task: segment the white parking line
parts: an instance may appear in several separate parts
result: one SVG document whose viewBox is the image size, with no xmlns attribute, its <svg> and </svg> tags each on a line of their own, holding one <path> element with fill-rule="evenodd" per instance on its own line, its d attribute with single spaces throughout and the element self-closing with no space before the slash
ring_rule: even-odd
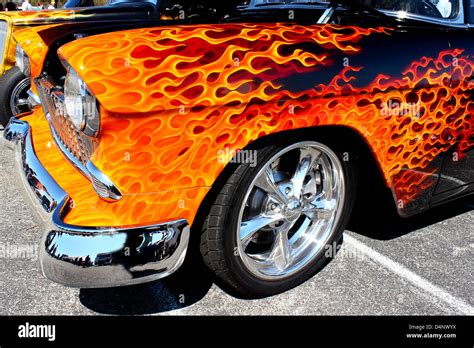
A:
<svg viewBox="0 0 474 348">
<path fill-rule="evenodd" d="M 400 264 L 381 254 L 348 234 L 345 234 L 344 241 L 348 246 L 356 249 L 374 261 L 378 263 L 387 269 L 401 277 L 412 284 L 435 297 L 460 313 L 466 315 L 474 315 L 474 308 L 467 302 L 452 295 L 445 290 L 427 280 Z"/>
</svg>

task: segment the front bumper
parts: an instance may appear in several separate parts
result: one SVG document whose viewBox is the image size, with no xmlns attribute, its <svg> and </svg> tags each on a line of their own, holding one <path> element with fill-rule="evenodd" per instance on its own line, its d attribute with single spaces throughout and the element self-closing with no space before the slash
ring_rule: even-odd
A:
<svg viewBox="0 0 474 348">
<path fill-rule="evenodd" d="M 28 202 L 35 212 L 44 230 L 40 245 L 39 260 L 42 273 L 51 280 L 67 286 L 82 288 L 92 288 L 122 286 L 146 282 L 165 277 L 177 270 L 183 264 L 189 240 L 189 225 L 185 219 L 154 225 L 117 228 L 100 228 L 74 226 L 64 223 L 62 218 L 69 208 L 70 200 L 69 196 L 56 182 L 42 165 L 35 153 L 29 123 L 12 118 L 4 132 L 4 140 L 8 148 L 14 150 L 20 183 Z"/>
</svg>

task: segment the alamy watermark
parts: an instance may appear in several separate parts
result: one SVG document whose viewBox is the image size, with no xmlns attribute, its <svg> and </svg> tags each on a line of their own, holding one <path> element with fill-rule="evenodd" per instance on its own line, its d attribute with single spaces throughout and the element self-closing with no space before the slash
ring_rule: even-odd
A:
<svg viewBox="0 0 474 348">
<path fill-rule="evenodd" d="M 345 259 L 349 259 L 362 262 L 367 259 L 366 255 L 358 250 L 359 249 L 352 248 L 346 245 L 338 244 L 335 241 L 331 244 L 327 244 L 324 246 L 325 254 L 326 258 L 334 259 L 337 254 L 338 259 L 344 258 Z"/>
<path fill-rule="evenodd" d="M 218 162 L 222 164 L 233 163 L 244 164 L 248 164 L 252 167 L 256 167 L 257 163 L 257 150 L 232 150 L 228 148 L 218 150 Z"/>
<path fill-rule="evenodd" d="M 15 259 L 34 260 L 38 260 L 38 251 L 39 247 L 38 244 L 11 244 L 9 242 L 5 243 L 0 243 L 0 259 Z"/>
<path fill-rule="evenodd" d="M 40 338 L 44 338 L 53 343 L 56 339 L 56 325 L 37 325 L 26 322 L 25 324 L 18 327 L 18 338 L 33 338 L 37 339 Z"/>
<path fill-rule="evenodd" d="M 381 103 L 381 114 L 384 116 L 410 116 L 415 118 L 419 118 L 422 116 L 421 109 L 421 104 L 417 103 L 399 102 L 390 100 L 388 103 Z"/>
</svg>

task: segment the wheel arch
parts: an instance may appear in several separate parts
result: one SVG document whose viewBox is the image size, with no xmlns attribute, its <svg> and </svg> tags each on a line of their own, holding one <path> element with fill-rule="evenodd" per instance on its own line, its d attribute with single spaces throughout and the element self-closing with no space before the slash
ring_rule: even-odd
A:
<svg viewBox="0 0 474 348">
<path fill-rule="evenodd" d="M 358 192 L 364 191 L 364 197 L 371 197 L 372 203 L 374 199 L 390 200 L 389 207 L 395 209 L 396 207 L 392 187 L 387 187 L 386 182 L 390 182 L 384 176 L 376 155 L 372 151 L 366 139 L 356 130 L 347 126 L 319 126 L 306 128 L 290 130 L 274 133 L 261 137 L 247 144 L 247 146 L 240 150 L 256 150 L 266 146 L 278 144 L 287 143 L 289 139 L 311 139 L 318 140 L 332 147 L 336 146 L 339 151 L 347 148 L 350 161 L 352 156 L 356 156 L 353 160 L 357 161 L 358 180 L 357 189 Z M 196 230 L 201 230 L 204 219 L 207 215 L 212 202 L 214 202 L 220 190 L 227 181 L 237 167 L 237 163 L 228 163 L 215 180 L 210 190 L 202 202 L 197 212 L 195 222 Z M 191 243 L 195 243 L 194 239 L 199 240 L 198 233 L 191 233 Z M 356 205 L 363 205 L 366 203 L 358 197 L 356 199 Z"/>
</svg>

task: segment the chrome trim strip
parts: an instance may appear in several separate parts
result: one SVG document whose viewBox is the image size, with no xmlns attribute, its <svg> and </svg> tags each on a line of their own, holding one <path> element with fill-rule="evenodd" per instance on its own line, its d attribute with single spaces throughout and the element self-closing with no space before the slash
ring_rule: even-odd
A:
<svg viewBox="0 0 474 348">
<path fill-rule="evenodd" d="M 41 105 L 41 101 L 39 97 L 31 90 L 31 89 L 27 91 L 27 93 L 29 98 L 28 99 L 30 103 L 32 106 L 33 107 Z"/>
<path fill-rule="evenodd" d="M 109 178 L 103 173 L 89 160 L 86 164 L 86 169 L 90 176 L 90 179 L 95 190 L 103 199 L 114 201 L 118 201 L 122 198 L 122 194 L 120 192 Z"/>
<path fill-rule="evenodd" d="M 7 142 L 7 147 L 15 151 L 15 157 L 17 168 L 20 173 L 21 184 L 22 188 L 29 191 L 29 198 L 34 207 L 38 217 L 43 221 L 47 220 L 49 215 L 56 210 L 60 202 L 64 201 L 67 195 L 49 174 L 42 165 L 35 154 L 30 133 L 30 127 L 28 123 L 12 118 L 4 131 L 4 138 Z"/>
<path fill-rule="evenodd" d="M 82 288 L 115 287 L 151 281 L 165 277 L 176 271 L 184 261 L 189 241 L 189 223 L 184 219 L 153 225 L 125 227 L 88 227 L 74 226 L 64 223 L 63 217 L 70 207 L 70 196 L 59 186 L 42 165 L 35 154 L 31 134 L 31 129 L 28 123 L 12 118 L 4 132 L 4 142 L 7 147 L 14 150 L 23 193 L 38 216 L 44 231 L 40 244 L 39 259 L 41 272 L 51 280 L 67 286 Z"/>
<path fill-rule="evenodd" d="M 8 54 L 9 32 L 9 24 L 7 20 L 1 19 L 0 22 L 0 76 L 3 74 L 3 70 L 5 62 L 5 58 Z"/>
<path fill-rule="evenodd" d="M 335 8 L 331 6 L 326 9 L 323 14 L 317 22 L 317 24 L 327 24 L 332 17 L 335 12 Z"/>
</svg>

